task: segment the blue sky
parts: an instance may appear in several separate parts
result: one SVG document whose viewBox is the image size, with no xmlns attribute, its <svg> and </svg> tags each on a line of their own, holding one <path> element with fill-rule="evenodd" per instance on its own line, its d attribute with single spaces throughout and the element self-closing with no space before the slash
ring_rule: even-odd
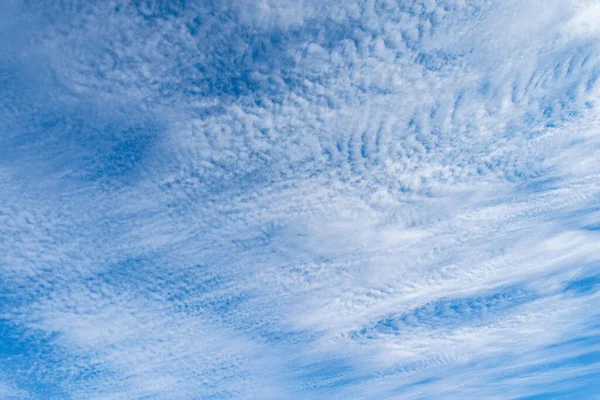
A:
<svg viewBox="0 0 600 400">
<path fill-rule="evenodd" d="M 600 15 L 600 1 L 543 0 L 391 0 L 75 1 L 0 0 L 0 377 L 0 399 L 600 399 Z"/>
</svg>

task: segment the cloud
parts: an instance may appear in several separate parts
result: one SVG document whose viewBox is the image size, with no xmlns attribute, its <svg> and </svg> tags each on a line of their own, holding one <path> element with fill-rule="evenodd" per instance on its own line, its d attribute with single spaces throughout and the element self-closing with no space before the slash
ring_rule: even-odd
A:
<svg viewBox="0 0 600 400">
<path fill-rule="evenodd" d="M 10 18 L 0 17 L 6 50 L 0 57 L 1 92 L 0 189 L 0 254 L 4 366 L 0 377 L 18 398 L 515 398 L 538 395 L 589 397 L 598 374 L 596 311 L 598 219 L 598 45 L 592 26 L 595 3 L 427 0 L 414 2 L 373 1 L 329 2 L 58 2 L 9 3 Z"/>
<path fill-rule="evenodd" d="M 569 21 L 566 28 L 571 33 L 578 36 L 589 37 L 597 36 L 599 32 L 595 23 L 594 22 L 600 15 L 600 6 L 591 2 L 587 2 L 579 6 L 577 11 L 573 17 Z"/>
</svg>

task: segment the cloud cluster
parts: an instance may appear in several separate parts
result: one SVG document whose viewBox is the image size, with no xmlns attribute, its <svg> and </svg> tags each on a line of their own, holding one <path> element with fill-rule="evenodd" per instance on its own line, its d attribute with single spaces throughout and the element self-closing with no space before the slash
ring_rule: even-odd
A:
<svg viewBox="0 0 600 400">
<path fill-rule="evenodd" d="M 596 2 L 455 0 L 326 2 L 322 1 L 42 1 L 8 2 L 0 23 L 3 51 L 0 57 L 0 225 L 2 368 L 0 372 L 0 394 L 20 398 L 160 399 L 173 398 L 517 398 L 537 395 L 590 396 L 598 376 L 598 273 L 599 113 L 600 46 L 592 20 L 598 9 Z"/>
</svg>

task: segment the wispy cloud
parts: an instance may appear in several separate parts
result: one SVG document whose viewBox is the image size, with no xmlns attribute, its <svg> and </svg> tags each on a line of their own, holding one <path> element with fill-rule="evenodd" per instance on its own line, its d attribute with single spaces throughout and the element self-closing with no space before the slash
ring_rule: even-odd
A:
<svg viewBox="0 0 600 400">
<path fill-rule="evenodd" d="M 600 41 L 594 23 L 599 5 L 594 1 L 464 1 L 460 0 L 300 2 L 268 1 L 7 2 L 0 24 L 3 51 L 0 55 L 0 254 L 1 344 L 0 396 L 20 398 L 160 399 L 183 398 L 515 398 L 594 397 L 600 368 L 597 313 L 599 279 L 599 122 Z"/>
</svg>

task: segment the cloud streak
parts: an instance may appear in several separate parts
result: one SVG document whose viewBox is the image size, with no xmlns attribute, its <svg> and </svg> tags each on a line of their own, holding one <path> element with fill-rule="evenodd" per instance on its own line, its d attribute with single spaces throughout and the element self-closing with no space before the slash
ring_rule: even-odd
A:
<svg viewBox="0 0 600 400">
<path fill-rule="evenodd" d="M 121 2 L 6 2 L 7 17 L 0 17 L 3 51 L 0 57 L 0 179 L 0 269 L 2 368 L 0 372 L 0 395 L 17 398 L 137 399 L 196 398 L 451 398 L 589 397 L 597 393 L 598 361 L 598 194 L 600 189 L 598 115 L 599 41 L 592 23 L 598 3 L 433 0 L 413 1 L 292 2 L 274 1 Z"/>
</svg>

